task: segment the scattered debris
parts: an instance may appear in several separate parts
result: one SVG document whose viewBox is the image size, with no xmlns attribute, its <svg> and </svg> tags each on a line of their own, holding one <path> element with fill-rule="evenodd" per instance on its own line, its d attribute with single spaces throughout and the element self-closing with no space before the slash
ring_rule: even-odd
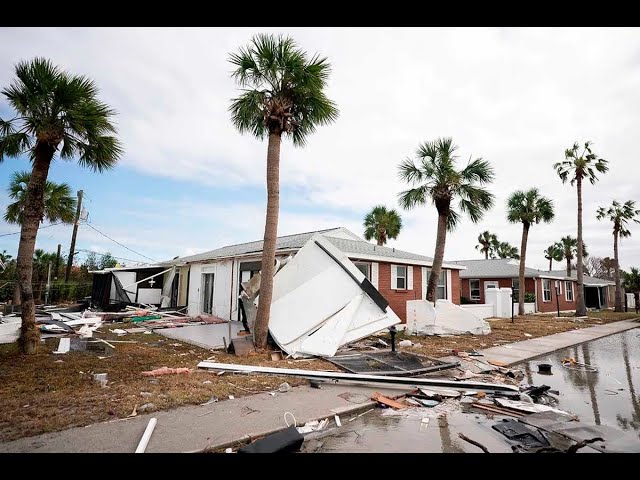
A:
<svg viewBox="0 0 640 480">
<path fill-rule="evenodd" d="M 146 403 L 142 405 L 139 409 L 140 412 L 152 411 L 156 409 L 156 405 L 155 404 L 150 402 L 151 403 Z"/>
<path fill-rule="evenodd" d="M 281 393 L 285 393 L 289 391 L 290 391 L 291 387 L 288 383 L 285 382 L 279 385 L 278 390 Z"/>
<path fill-rule="evenodd" d="M 163 367 L 150 371 L 146 371 L 142 372 L 142 376 L 159 376 L 164 375 L 175 374 L 190 373 L 192 369 L 186 368 L 174 368 Z"/>
<path fill-rule="evenodd" d="M 371 399 L 380 403 L 391 407 L 397 409 L 403 409 L 408 407 L 404 404 L 397 401 L 384 396 L 380 392 L 375 392 L 371 397 Z"/>
<path fill-rule="evenodd" d="M 126 335 L 127 333 L 127 331 L 126 330 L 115 328 L 117 329 L 110 329 L 111 332 L 116 334 L 119 336 Z"/>
<path fill-rule="evenodd" d="M 464 433 L 459 433 L 458 436 L 463 440 L 479 448 L 485 453 L 490 453 L 488 449 L 485 446 L 478 442 L 471 439 L 463 434 Z"/>
<path fill-rule="evenodd" d="M 283 360 L 284 357 L 283 356 L 281 351 L 273 351 L 272 353 L 271 351 L 270 357 L 272 361 L 278 361 Z"/>
<path fill-rule="evenodd" d="M 69 352 L 70 350 L 71 343 L 71 339 L 67 337 L 63 337 L 65 338 L 60 338 L 57 350 L 53 351 L 54 354 L 65 354 Z"/>
<path fill-rule="evenodd" d="M 403 340 L 398 343 L 399 348 L 400 347 L 411 347 L 413 344 L 414 343 L 409 340 Z"/>
<path fill-rule="evenodd" d="M 144 453 L 157 423 L 157 419 L 154 417 L 150 419 L 150 420 L 137 447 L 134 453 Z"/>
<path fill-rule="evenodd" d="M 138 405 L 136 404 L 133 409 L 132 413 L 129 416 L 128 414 L 128 418 L 137 416 L 137 409 Z"/>
<path fill-rule="evenodd" d="M 106 387 L 108 381 L 107 380 L 107 373 L 101 373 L 99 374 L 93 374 L 93 380 L 97 383 L 102 387 Z"/>
<path fill-rule="evenodd" d="M 337 427 L 341 427 L 342 425 L 340 418 L 337 414 L 334 417 L 335 422 Z"/>
</svg>

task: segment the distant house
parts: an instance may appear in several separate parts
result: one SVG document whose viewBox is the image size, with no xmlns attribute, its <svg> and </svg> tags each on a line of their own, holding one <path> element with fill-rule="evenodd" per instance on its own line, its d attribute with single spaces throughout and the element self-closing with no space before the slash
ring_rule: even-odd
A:
<svg viewBox="0 0 640 480">
<path fill-rule="evenodd" d="M 472 303 L 485 303 L 485 289 L 490 288 L 513 288 L 515 302 L 519 293 L 519 260 L 511 259 L 480 259 L 450 262 L 467 268 L 460 272 L 460 287 L 461 297 Z M 525 267 L 525 293 L 532 293 L 536 296 L 535 309 L 539 312 L 551 312 L 556 311 L 559 303 L 560 311 L 570 311 L 575 310 L 576 306 L 575 300 L 577 287 L 575 270 L 569 278 L 565 270 L 543 271 Z M 585 301 L 588 308 L 602 309 L 613 305 L 612 281 L 584 276 Z"/>
<path fill-rule="evenodd" d="M 296 253 L 315 233 L 320 233 L 330 241 L 356 265 L 387 300 L 396 314 L 406 323 L 406 300 L 425 299 L 427 282 L 432 264 L 432 258 L 388 247 L 381 247 L 368 242 L 343 227 L 278 237 L 276 245 L 276 257 L 283 258 Z M 223 318 L 235 320 L 240 318 L 238 302 L 239 286 L 261 269 L 262 240 L 227 246 L 199 254 L 174 259 L 160 264 L 164 266 L 176 265 L 177 283 L 177 305 L 188 305 L 189 314 L 211 313 Z M 464 266 L 445 263 L 437 287 L 437 297 L 460 304 L 460 288 L 459 272 Z M 292 321 L 305 312 L 291 312 Z"/>
</svg>

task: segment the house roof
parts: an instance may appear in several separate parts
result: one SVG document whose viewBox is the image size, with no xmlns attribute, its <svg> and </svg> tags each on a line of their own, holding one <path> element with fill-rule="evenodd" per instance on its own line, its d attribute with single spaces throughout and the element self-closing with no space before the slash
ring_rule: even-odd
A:
<svg viewBox="0 0 640 480">
<path fill-rule="evenodd" d="M 398 263 L 417 264 L 431 266 L 433 258 L 388 247 L 378 246 L 364 240 L 343 227 L 334 228 L 278 237 L 276 244 L 276 251 L 296 250 L 301 248 L 310 239 L 316 234 L 322 234 L 348 257 L 384 261 L 398 261 Z M 170 260 L 162 263 L 167 265 L 185 263 L 194 263 L 261 253 L 263 248 L 263 240 L 223 247 L 202 253 Z M 443 263 L 444 267 L 456 269 L 464 269 L 464 266 L 448 263 Z"/>
<path fill-rule="evenodd" d="M 519 275 L 519 260 L 511 259 L 479 259 L 477 260 L 463 260 L 451 262 L 466 267 L 466 270 L 460 271 L 460 278 L 517 278 Z M 539 276 L 540 272 L 538 270 L 526 267 L 525 270 L 525 278 L 531 278 Z"/>
<path fill-rule="evenodd" d="M 607 279 L 605 279 L 583 275 L 583 282 L 585 286 L 598 286 L 615 285 L 615 282 Z M 567 278 L 577 279 L 577 271 L 572 269 L 570 278 L 566 276 L 566 270 L 553 270 L 547 273 L 558 275 Z"/>
</svg>

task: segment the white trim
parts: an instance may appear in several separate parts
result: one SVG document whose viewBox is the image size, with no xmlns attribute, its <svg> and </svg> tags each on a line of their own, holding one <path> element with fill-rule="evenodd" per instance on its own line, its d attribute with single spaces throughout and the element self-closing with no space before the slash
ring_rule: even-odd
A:
<svg viewBox="0 0 640 480">
<path fill-rule="evenodd" d="M 406 280 L 407 290 L 413 290 L 413 266 L 408 266 L 407 269 L 407 278 Z"/>
<path fill-rule="evenodd" d="M 423 261 L 421 260 L 407 259 L 396 257 L 388 257 L 381 255 L 376 255 L 359 253 L 349 252 L 342 252 L 350 259 L 357 259 L 377 261 L 396 264 L 425 266 L 430 267 L 432 266 L 432 262 Z M 460 270 L 466 270 L 466 267 L 459 265 L 443 263 L 441 268 Z"/>
<path fill-rule="evenodd" d="M 468 279 L 469 285 L 469 299 L 472 300 L 480 300 L 481 298 L 481 294 L 480 279 Z M 472 296 L 471 291 L 472 290 L 471 283 L 473 281 L 477 281 L 478 283 L 478 289 L 477 287 L 478 292 L 478 296 L 476 297 Z"/>
<path fill-rule="evenodd" d="M 379 281 L 379 264 L 376 262 L 372 262 L 371 265 L 371 280 L 370 280 L 373 286 L 377 289 L 378 289 Z"/>
<path fill-rule="evenodd" d="M 424 300 L 426 299 L 427 285 L 427 267 L 422 266 L 424 267 L 421 267 L 422 273 L 422 292 L 421 299 Z"/>
<path fill-rule="evenodd" d="M 446 289 L 445 296 L 447 300 L 452 301 L 453 301 L 452 296 L 452 283 L 451 272 L 448 270 L 442 270 L 445 272 L 446 282 L 445 281 Z"/>
<path fill-rule="evenodd" d="M 542 283 L 542 299 L 543 303 L 549 303 L 551 302 L 553 297 L 551 287 L 552 289 L 551 279 L 547 279 L 543 278 L 541 279 Z M 549 300 L 545 300 L 545 281 L 549 281 L 549 290 L 548 288 L 549 294 Z"/>
</svg>

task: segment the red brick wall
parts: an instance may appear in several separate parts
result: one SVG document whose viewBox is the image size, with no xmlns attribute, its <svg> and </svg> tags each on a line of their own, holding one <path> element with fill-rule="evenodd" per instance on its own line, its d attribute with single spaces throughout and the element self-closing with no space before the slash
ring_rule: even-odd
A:
<svg viewBox="0 0 640 480">
<path fill-rule="evenodd" d="M 542 279 L 537 279 L 538 294 L 537 296 L 538 310 L 541 312 L 556 312 L 558 304 L 556 303 L 555 280 L 551 279 L 551 302 L 544 302 Z M 561 294 L 558 296 L 560 311 L 575 310 L 576 304 L 577 283 L 573 280 L 573 288 L 574 296 L 573 301 L 566 301 L 565 289 L 566 287 L 563 279 L 561 287 Z"/>
<path fill-rule="evenodd" d="M 422 273 L 421 266 L 413 266 L 413 290 L 391 290 L 391 264 L 387 263 L 379 263 L 378 282 L 378 289 L 388 302 L 392 309 L 402 321 L 402 323 L 406 323 L 406 302 L 409 300 L 417 300 L 421 299 L 422 291 Z"/>
<path fill-rule="evenodd" d="M 451 289 L 452 291 L 450 296 L 451 300 L 454 304 L 460 304 L 460 296 L 461 298 L 460 285 L 459 270 L 449 270 L 451 277 Z"/>
</svg>

